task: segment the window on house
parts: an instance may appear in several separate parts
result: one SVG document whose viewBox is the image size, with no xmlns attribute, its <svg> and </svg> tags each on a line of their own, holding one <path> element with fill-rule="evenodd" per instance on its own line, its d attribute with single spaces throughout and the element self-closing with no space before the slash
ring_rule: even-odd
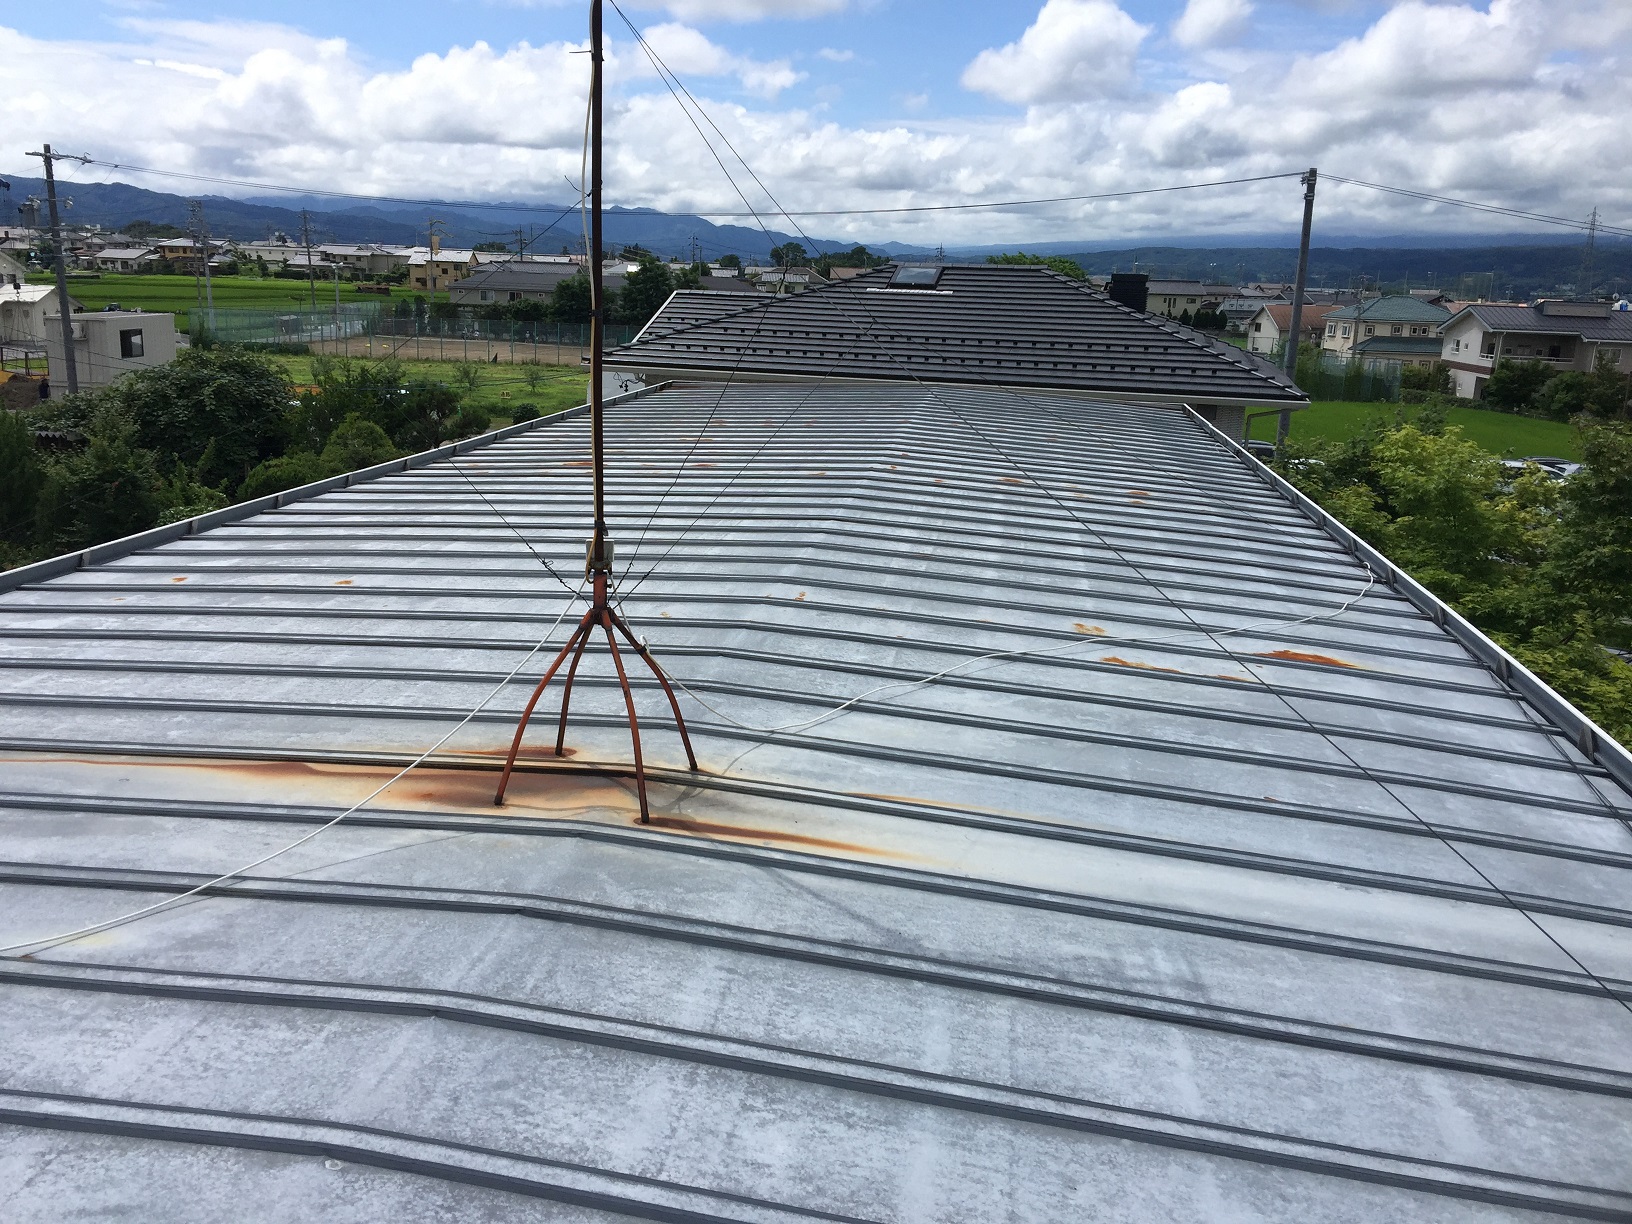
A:
<svg viewBox="0 0 1632 1224">
<path fill-rule="evenodd" d="M 1394 325 L 1391 330 L 1391 334 L 1397 336 L 1402 334 L 1403 328 L 1399 325 Z M 1413 334 L 1415 334 L 1415 329 L 1413 329 Z"/>
<path fill-rule="evenodd" d="M 484 302 L 489 302 L 493 300 L 493 292 L 485 289 L 480 292 L 480 300 Z"/>
<path fill-rule="evenodd" d="M 1556 360 L 1560 359 L 1561 353 L 1561 345 L 1551 345 L 1548 349 L 1548 354 L 1549 359 Z"/>
<path fill-rule="evenodd" d="M 1262 332 L 1262 324 L 1257 322 L 1256 321 L 1253 325 L 1254 332 Z"/>
<path fill-rule="evenodd" d="M 1372 325 L 1365 328 L 1365 334 L 1368 338 L 1375 334 L 1375 329 Z"/>
<path fill-rule="evenodd" d="M 1336 336 L 1336 324 L 1328 324 L 1326 330 L 1326 336 Z"/>
<path fill-rule="evenodd" d="M 1453 352 L 1460 352 L 1462 343 L 1460 339 L 1453 340 Z"/>
<path fill-rule="evenodd" d="M 127 359 L 144 357 L 143 333 L 141 329 L 120 330 L 120 343 L 121 357 Z"/>
<path fill-rule="evenodd" d="M 1487 357 L 1494 357 L 1496 354 L 1496 345 L 1494 341 L 1487 341 L 1484 346 L 1483 351 L 1483 355 Z"/>
<path fill-rule="evenodd" d="M 1350 325 L 1343 325 L 1341 335 L 1346 338 L 1350 335 Z"/>
<path fill-rule="evenodd" d="M 1621 362 L 1623 350 L 1617 348 L 1615 349 L 1599 349 L 1607 365 L 1618 367 Z"/>
</svg>

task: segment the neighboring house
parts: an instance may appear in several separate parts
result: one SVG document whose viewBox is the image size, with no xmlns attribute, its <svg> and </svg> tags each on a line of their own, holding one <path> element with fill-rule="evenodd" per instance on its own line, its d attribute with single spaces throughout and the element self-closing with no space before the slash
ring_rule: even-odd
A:
<svg viewBox="0 0 1632 1224">
<path fill-rule="evenodd" d="M 0 250 L 0 287 L 26 284 L 27 268 L 20 258 Z"/>
<path fill-rule="evenodd" d="M 314 248 L 314 252 L 327 262 L 340 265 L 352 273 L 368 276 L 384 275 L 408 264 L 409 256 L 397 250 L 376 244 L 324 244 Z"/>
<path fill-rule="evenodd" d="M 1267 356 L 1280 348 L 1291 327 L 1292 305 L 1289 301 L 1262 305 L 1248 323 L 1245 330 L 1249 351 Z M 1324 319 L 1337 307 L 1307 303 L 1303 306 L 1300 322 L 1301 342 L 1319 344 L 1324 332 Z"/>
<path fill-rule="evenodd" d="M 241 258 L 249 262 L 264 261 L 270 269 L 275 270 L 284 267 L 288 259 L 298 254 L 304 256 L 305 248 L 301 244 L 272 240 L 239 243 L 238 250 Z"/>
<path fill-rule="evenodd" d="M 1337 308 L 1326 315 L 1322 346 L 1325 352 L 1340 358 L 1358 357 L 1415 362 L 1437 359 L 1437 346 L 1419 343 L 1439 337 L 1441 327 L 1450 317 L 1450 312 L 1439 306 L 1402 295 L 1371 298 L 1356 304 Z M 1378 340 L 1361 352 L 1355 351 L 1364 341 Z"/>
<path fill-rule="evenodd" d="M 1543 300 L 1530 305 L 1469 304 L 1442 327 L 1440 357 L 1451 370 L 1457 396 L 1480 399 L 1496 362 L 1504 357 L 1522 361 L 1540 361 L 1558 370 L 1590 371 L 1600 355 L 1623 370 L 1632 370 L 1632 312 L 1615 310 L 1610 303 Z"/>
<path fill-rule="evenodd" d="M 549 261 L 510 261 L 483 265 L 445 286 L 452 304 L 479 306 L 501 304 L 526 300 L 550 301 L 559 283 L 581 273 L 577 264 Z M 621 288 L 625 279 L 624 264 L 620 263 L 616 272 L 603 271 L 603 287 L 609 293 Z"/>
<path fill-rule="evenodd" d="M 132 311 L 100 311 L 74 314 L 71 319 L 75 367 L 79 390 L 103 388 L 136 369 L 164 365 L 174 359 L 179 345 L 173 314 Z M 68 385 L 59 315 L 54 311 L 45 317 L 45 338 L 51 383 L 57 394 L 65 393 Z"/>
<path fill-rule="evenodd" d="M 0 285 L 0 343 L 13 347 L 25 348 L 37 352 L 43 350 L 47 340 L 47 315 L 54 319 L 60 315 L 57 291 L 53 285 L 30 285 L 18 283 Z M 69 296 L 70 312 L 83 310 L 81 304 Z M 51 324 L 57 328 L 60 341 L 60 324 Z"/>
<path fill-rule="evenodd" d="M 887 266 L 797 295 L 780 295 L 734 305 L 716 294 L 676 293 L 633 342 L 607 355 L 608 368 L 639 375 L 647 384 L 669 379 L 867 380 L 1046 388 L 1108 400 L 1169 406 L 1191 405 L 1234 437 L 1242 434 L 1244 412 L 1255 407 L 1303 407 L 1308 397 L 1269 361 L 1190 328 L 1114 301 L 1109 296 L 1038 265 L 977 265 Z"/>
<path fill-rule="evenodd" d="M 475 251 L 467 249 L 442 249 L 434 236 L 428 248 L 411 248 L 408 254 L 408 283 L 411 288 L 428 293 L 447 291 L 453 282 L 465 276 L 480 264 Z"/>
<path fill-rule="evenodd" d="M 1206 286 L 1200 281 L 1168 280 L 1153 280 L 1147 283 L 1147 310 L 1151 313 L 1176 319 L 1188 311 L 1193 318 L 1206 299 Z"/>
<path fill-rule="evenodd" d="M 133 273 L 156 262 L 160 258 L 151 246 L 134 246 L 130 247 L 106 247 L 95 256 L 95 267 L 100 271 L 116 273 Z"/>
<path fill-rule="evenodd" d="M 773 268 L 759 269 L 755 274 L 760 289 L 765 292 L 784 294 L 801 293 L 822 285 L 829 284 L 828 280 L 809 267 L 790 268 Z"/>
</svg>

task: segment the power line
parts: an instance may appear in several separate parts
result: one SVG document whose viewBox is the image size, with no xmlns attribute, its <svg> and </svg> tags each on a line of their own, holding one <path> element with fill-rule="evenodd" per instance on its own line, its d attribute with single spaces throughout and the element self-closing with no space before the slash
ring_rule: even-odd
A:
<svg viewBox="0 0 1632 1224">
<path fill-rule="evenodd" d="M 1391 194 L 1478 211 L 1586 231 L 1590 229 L 1622 236 L 1632 236 L 1632 228 L 1611 226 L 1600 222 L 1551 215 L 1409 189 L 1327 174 L 1326 181 L 1362 187 Z"/>
</svg>

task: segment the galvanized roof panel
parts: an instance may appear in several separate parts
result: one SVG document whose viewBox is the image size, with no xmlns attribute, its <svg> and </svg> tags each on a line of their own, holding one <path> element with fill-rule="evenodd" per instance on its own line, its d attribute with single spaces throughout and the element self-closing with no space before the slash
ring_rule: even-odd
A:
<svg viewBox="0 0 1632 1224">
<path fill-rule="evenodd" d="M 273 1219 L 306 1219 L 333 1195 L 335 1218 L 636 1218 L 933 1220 L 1230 1218 L 1288 1220 L 1627 1218 L 1632 1079 L 1628 878 L 1632 800 L 1604 752 L 1587 753 L 1467 645 L 1354 557 L 1197 419 L 1169 411 L 953 388 L 759 386 L 641 395 L 610 410 L 611 496 L 626 612 L 677 679 L 704 770 L 689 774 L 652 684 L 639 685 L 656 819 L 637 824 L 616 687 L 593 655 L 577 683 L 569 759 L 552 758 L 547 702 L 505 808 L 491 806 L 496 765 L 543 654 L 429 764 L 302 847 L 189 903 L 0 968 L 1 1166 L 15 1219 L 109 1212 L 202 1218 L 230 1192 Z M 566 608 L 581 556 L 588 489 L 581 416 L 105 559 L 0 595 L 0 944 L 72 929 L 165 898 L 289 843 L 368 795 L 497 687 Z"/>
</svg>

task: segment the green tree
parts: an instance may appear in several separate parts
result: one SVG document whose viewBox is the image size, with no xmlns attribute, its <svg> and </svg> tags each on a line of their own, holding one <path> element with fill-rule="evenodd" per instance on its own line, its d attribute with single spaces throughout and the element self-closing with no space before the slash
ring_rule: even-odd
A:
<svg viewBox="0 0 1632 1224">
<path fill-rule="evenodd" d="M 345 418 L 333 431 L 319 457 L 320 463 L 326 474 L 337 474 L 355 471 L 375 465 L 397 457 L 398 452 L 380 426 L 360 414 L 355 413 Z"/>
<path fill-rule="evenodd" d="M 802 245 L 795 240 L 772 247 L 769 254 L 774 266 L 785 268 L 808 266 L 810 257 Z"/>
<path fill-rule="evenodd" d="M 549 304 L 549 317 L 559 323 L 573 325 L 587 325 L 591 320 L 591 287 L 588 275 L 581 268 L 577 273 L 561 281 L 554 289 Z"/>
<path fill-rule="evenodd" d="M 1077 261 L 1061 256 L 1047 256 L 1018 252 L 991 255 L 987 256 L 987 263 L 998 265 L 1044 266 L 1061 275 L 1077 280 L 1086 280 L 1086 273 Z"/>
<path fill-rule="evenodd" d="M 318 456 L 306 451 L 297 451 L 265 461 L 254 468 L 239 487 L 237 494 L 238 500 L 247 501 L 281 492 L 320 480 L 327 474 Z"/>
<path fill-rule="evenodd" d="M 718 266 L 741 269 L 743 265 L 740 256 L 734 253 L 728 253 L 723 255 L 716 261 Z"/>
<path fill-rule="evenodd" d="M 474 245 L 473 250 L 478 252 L 499 253 L 509 253 L 509 247 L 504 241 L 482 241 Z"/>
<path fill-rule="evenodd" d="M 417 381 L 409 384 L 403 399 L 403 424 L 392 435 L 392 442 L 409 453 L 430 449 L 440 445 L 448 436 L 449 423 L 459 410 L 461 402 L 458 394 L 445 384 Z"/>
<path fill-rule="evenodd" d="M 103 405 L 90 424 L 86 449 L 49 465 L 39 503 L 39 537 L 50 553 L 67 552 L 155 527 L 164 506 L 164 483 L 152 452 L 136 445 L 137 427 L 113 405 Z"/>
<path fill-rule="evenodd" d="M 1496 363 L 1485 389 L 1485 402 L 1491 407 L 1501 411 L 1524 414 L 1535 412 L 1537 395 L 1552 376 L 1551 368 L 1539 360 L 1519 361 L 1504 357 Z"/>
<path fill-rule="evenodd" d="M 674 289 L 674 278 L 668 266 L 654 259 L 644 260 L 636 270 L 628 274 L 623 288 L 617 297 L 614 315 L 618 321 L 641 326 L 650 320 L 669 298 Z"/>
<path fill-rule="evenodd" d="M 35 445 L 33 430 L 21 415 L 0 409 L 0 549 L 10 544 L 10 550 L 0 554 L 0 566 L 13 551 L 19 558 L 35 536 L 35 513 L 45 477 Z"/>
<path fill-rule="evenodd" d="M 1591 372 L 1567 371 L 1552 376 L 1535 396 L 1535 407 L 1539 413 L 1556 420 L 1568 420 L 1583 413 L 1606 420 L 1627 415 L 1629 392 L 1628 379 L 1600 353 Z"/>
<path fill-rule="evenodd" d="M 487 409 L 480 405 L 467 403 L 461 406 L 458 410 L 447 422 L 445 438 L 454 439 L 473 436 L 486 432 L 491 424 L 491 415 Z"/>
<path fill-rule="evenodd" d="M 473 394 L 478 388 L 485 377 L 486 371 L 481 363 L 466 361 L 455 364 L 454 375 L 455 379 L 465 390 L 466 394 Z"/>
</svg>

